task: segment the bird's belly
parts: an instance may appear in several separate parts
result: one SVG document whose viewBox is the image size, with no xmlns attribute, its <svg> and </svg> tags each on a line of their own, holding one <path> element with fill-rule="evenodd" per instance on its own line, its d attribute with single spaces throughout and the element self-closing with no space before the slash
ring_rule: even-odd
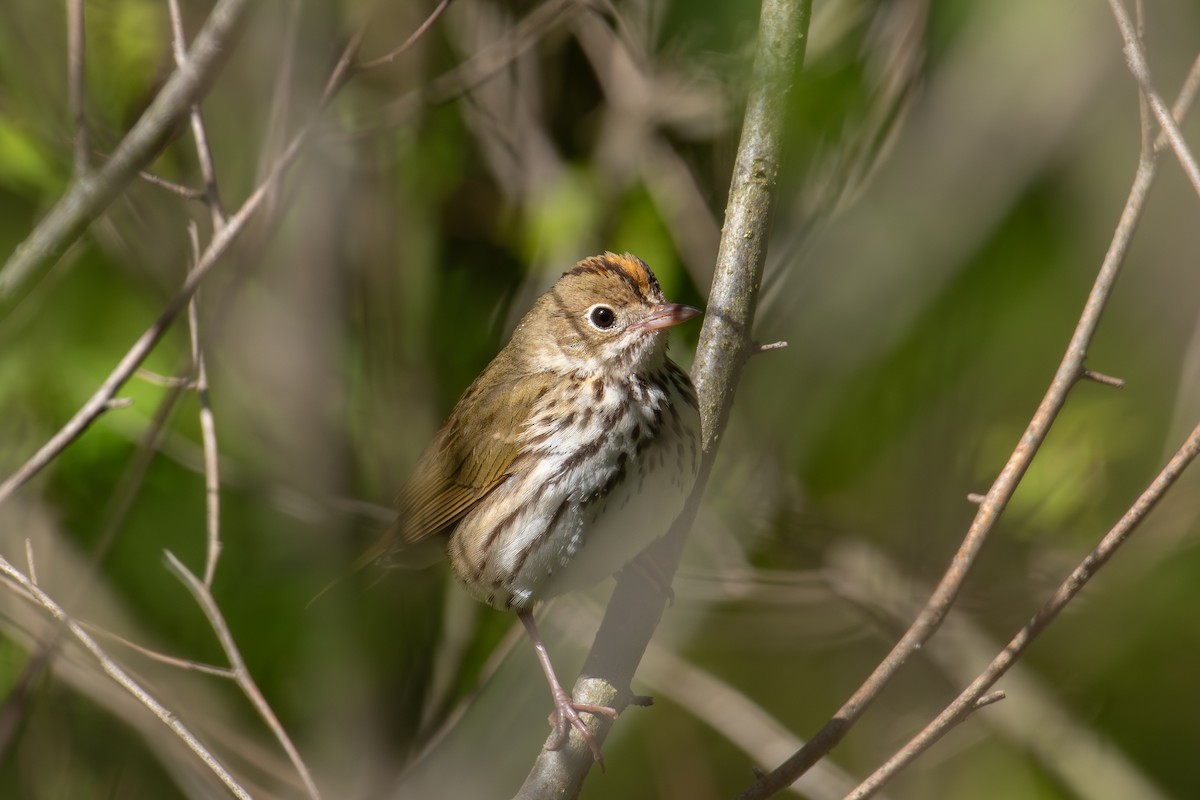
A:
<svg viewBox="0 0 1200 800">
<path fill-rule="evenodd" d="M 535 602 L 597 583 L 621 569 L 652 541 L 663 535 L 680 511 L 694 481 L 698 463 L 697 424 L 667 425 L 640 450 L 631 442 L 600 449 L 588 463 L 578 464 L 569 459 L 544 459 L 526 474 L 512 478 L 461 522 L 450 538 L 451 565 L 475 597 L 499 609 L 529 607 Z"/>
<path fill-rule="evenodd" d="M 541 600 L 598 583 L 623 568 L 650 543 L 664 534 L 681 509 L 694 479 L 694 473 L 669 466 L 660 458 L 653 462 L 642 461 L 638 468 L 628 470 L 625 479 L 595 504 L 574 511 L 573 519 L 564 518 L 547 545 L 528 558 L 513 580 L 513 598 L 527 597 L 531 601 Z"/>
</svg>

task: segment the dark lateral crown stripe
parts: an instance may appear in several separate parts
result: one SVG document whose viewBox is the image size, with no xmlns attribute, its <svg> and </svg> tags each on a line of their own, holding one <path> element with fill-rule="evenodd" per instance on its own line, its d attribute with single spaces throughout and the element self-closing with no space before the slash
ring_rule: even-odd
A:
<svg viewBox="0 0 1200 800">
<path fill-rule="evenodd" d="M 599 274 L 613 274 L 623 279 L 641 299 L 647 302 L 656 302 L 662 293 L 656 278 L 648 266 L 638 258 L 628 253 L 618 255 L 607 251 L 604 255 L 590 257 L 581 261 L 566 274 L 577 275 L 590 273 Z"/>
</svg>

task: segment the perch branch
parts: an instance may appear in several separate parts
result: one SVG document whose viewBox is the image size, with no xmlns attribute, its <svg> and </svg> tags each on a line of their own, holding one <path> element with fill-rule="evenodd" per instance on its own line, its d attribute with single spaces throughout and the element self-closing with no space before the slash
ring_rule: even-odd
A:
<svg viewBox="0 0 1200 800">
<path fill-rule="evenodd" d="M 619 707 L 629 696 L 630 681 L 666 606 L 663 588 L 645 574 L 660 574 L 669 585 L 708 478 L 740 375 L 751 348 L 751 333 L 765 259 L 775 184 L 780 156 L 784 111 L 796 71 L 802 61 L 811 5 L 807 0 L 764 0 L 750 93 L 731 183 L 717 264 L 693 372 L 701 411 L 703 457 L 699 475 L 684 510 L 667 535 L 649 548 L 642 558 L 653 558 L 657 567 L 650 570 L 623 570 L 573 694 L 575 702 Z M 522 799 L 576 797 L 593 762 L 587 744 L 573 731 L 568 743 L 557 750 L 542 750 L 517 797 Z M 589 715 L 589 727 L 598 741 L 604 740 L 612 721 Z"/>
</svg>

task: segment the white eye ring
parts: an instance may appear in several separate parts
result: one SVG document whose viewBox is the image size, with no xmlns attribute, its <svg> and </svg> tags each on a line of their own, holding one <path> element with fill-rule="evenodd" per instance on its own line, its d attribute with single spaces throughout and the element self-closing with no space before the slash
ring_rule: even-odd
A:
<svg viewBox="0 0 1200 800">
<path fill-rule="evenodd" d="M 586 316 L 591 325 L 596 328 L 602 330 L 606 330 L 612 328 L 616 323 L 616 316 L 615 312 L 611 307 L 602 304 L 598 304 L 591 307 L 588 311 Z"/>
</svg>

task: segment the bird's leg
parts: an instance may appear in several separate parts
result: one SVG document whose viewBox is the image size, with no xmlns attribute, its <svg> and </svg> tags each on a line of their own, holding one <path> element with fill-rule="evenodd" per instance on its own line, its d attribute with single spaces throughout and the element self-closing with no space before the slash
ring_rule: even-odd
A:
<svg viewBox="0 0 1200 800">
<path fill-rule="evenodd" d="M 598 745 L 590 731 L 579 715 L 580 711 L 616 718 L 618 713 L 613 707 L 575 703 L 572 698 L 563 688 L 557 678 L 545 647 L 536 628 L 531 611 L 526 610 L 518 613 L 533 644 L 554 699 L 555 709 L 551 714 L 549 720 L 555 731 L 553 738 L 544 748 L 557 751 L 567 740 L 571 726 L 575 728 L 588 745 L 596 762 L 603 768 L 604 763 Z"/>
</svg>

